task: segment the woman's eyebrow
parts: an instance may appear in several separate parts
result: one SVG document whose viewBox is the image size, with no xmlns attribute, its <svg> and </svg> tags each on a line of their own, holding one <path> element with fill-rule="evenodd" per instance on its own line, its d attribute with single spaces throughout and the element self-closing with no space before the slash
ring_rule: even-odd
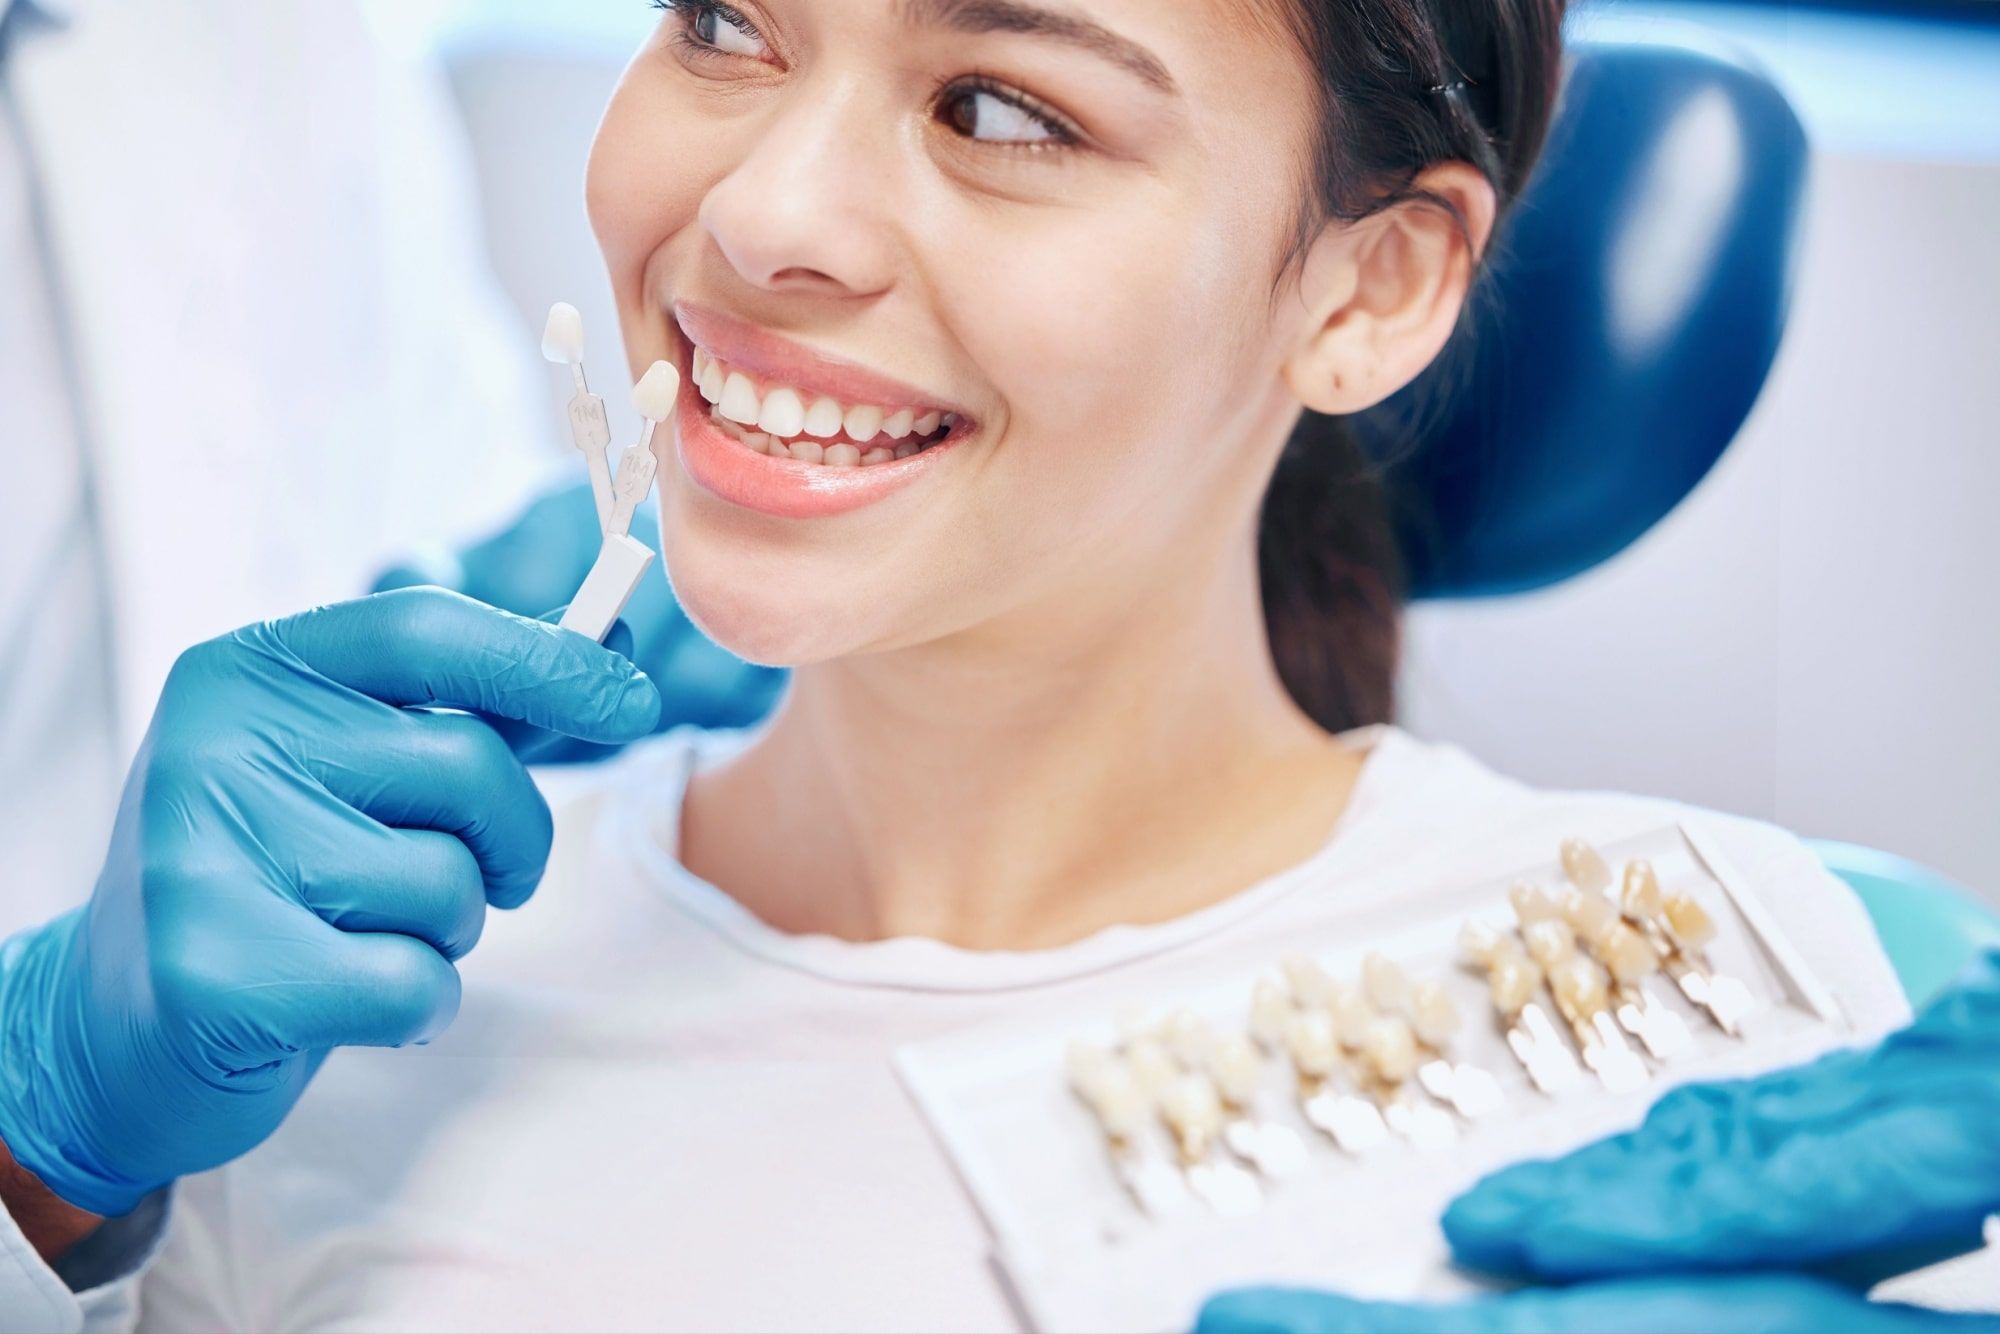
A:
<svg viewBox="0 0 2000 1334">
<path fill-rule="evenodd" d="M 907 25 L 944 27 L 962 33 L 1010 32 L 1043 36 L 1087 50 L 1123 67 L 1162 93 L 1177 94 L 1177 86 L 1163 64 L 1146 48 L 1084 17 L 1013 0 L 899 0 L 900 19 Z"/>
</svg>

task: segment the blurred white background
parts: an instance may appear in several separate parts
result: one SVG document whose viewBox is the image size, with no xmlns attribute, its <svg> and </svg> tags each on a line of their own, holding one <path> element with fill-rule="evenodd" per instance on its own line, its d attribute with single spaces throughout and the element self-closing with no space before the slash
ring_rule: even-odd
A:
<svg viewBox="0 0 2000 1334">
<path fill-rule="evenodd" d="M 2000 902 L 2000 331 L 1994 312 L 2000 301 L 2000 29 L 1905 23 L 1804 7 L 1603 6 L 1578 16 L 1575 32 L 1630 36 L 1692 23 L 1746 49 L 1769 68 L 1805 118 L 1817 157 L 1792 321 L 1771 384 L 1734 448 L 1682 508 L 1621 558 L 1556 590 L 1490 603 L 1421 606 L 1412 615 L 1404 714 L 1414 731 L 1459 742 L 1498 767 L 1540 784 L 1655 792 L 1774 820 L 1804 834 L 1863 842 L 1919 858 Z M 482 174 L 494 260 L 532 338 L 551 300 L 570 299 L 585 311 L 600 377 L 611 378 L 615 325 L 581 207 L 581 166 L 596 117 L 623 61 L 656 18 L 644 1 L 380 0 L 378 20 L 407 41 L 442 44 Z M 550 438 L 559 421 L 551 376 Z"/>
</svg>

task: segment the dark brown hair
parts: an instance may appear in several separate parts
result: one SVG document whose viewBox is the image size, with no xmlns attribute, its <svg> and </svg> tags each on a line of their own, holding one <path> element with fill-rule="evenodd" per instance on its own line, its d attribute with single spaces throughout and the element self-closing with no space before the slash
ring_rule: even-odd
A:
<svg viewBox="0 0 2000 1334">
<path fill-rule="evenodd" d="M 1426 199 L 1413 181 L 1425 168 L 1444 161 L 1466 161 L 1485 173 L 1504 210 L 1518 194 L 1541 151 L 1559 84 L 1562 0 L 1261 0 L 1280 5 L 1317 78 L 1317 131 L 1307 163 L 1306 198 L 1286 266 L 1302 258 L 1306 244 L 1330 220 L 1353 222 L 1393 205 Z M 1303 710 L 1329 732 L 1387 720 L 1393 715 L 1403 589 L 1400 560 L 1377 466 L 1360 449 L 1348 421 L 1306 411 L 1286 444 L 1263 502 L 1257 546 L 1262 598 L 1272 655 L 1282 681 Z M 1428 203 L 1456 212 L 1434 196 Z"/>
</svg>

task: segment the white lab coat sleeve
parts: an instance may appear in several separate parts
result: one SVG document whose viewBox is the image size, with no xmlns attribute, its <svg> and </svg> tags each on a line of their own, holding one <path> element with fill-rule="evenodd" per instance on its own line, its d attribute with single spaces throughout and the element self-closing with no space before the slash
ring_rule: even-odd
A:
<svg viewBox="0 0 2000 1334">
<path fill-rule="evenodd" d="M 0 1334 L 130 1334 L 138 1325 L 140 1284 L 159 1256 L 172 1210 L 172 1187 L 148 1196 L 131 1214 L 108 1220 L 53 1267 L 42 1260 L 10 1215 L 0 1210 Z"/>
</svg>

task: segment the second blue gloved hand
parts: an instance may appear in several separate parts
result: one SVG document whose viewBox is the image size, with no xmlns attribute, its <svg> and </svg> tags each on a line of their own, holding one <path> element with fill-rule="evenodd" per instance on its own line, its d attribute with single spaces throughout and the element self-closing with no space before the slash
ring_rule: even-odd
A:
<svg viewBox="0 0 2000 1334">
<path fill-rule="evenodd" d="M 520 905 L 539 883 L 553 837 L 549 809 L 490 718 L 611 745 L 651 733 L 661 708 L 657 690 L 628 660 L 579 636 L 436 589 L 406 589 L 250 627 L 193 649 L 176 664 L 130 774 L 104 868 L 88 905 L 0 946 L 0 1134 L 17 1160 L 60 1197 L 95 1214 L 122 1214 L 165 1181 L 233 1159 L 265 1138 L 289 1112 L 326 1050 L 341 1044 L 400 1046 L 435 1036 L 457 1013 L 457 961 L 478 940 L 486 908 Z"/>
<path fill-rule="evenodd" d="M 377 579 L 377 591 L 431 583 L 453 588 L 485 603 L 528 616 L 541 616 L 567 604 L 588 573 L 601 543 L 590 486 L 582 482 L 539 497 L 501 531 L 461 551 L 440 566 L 399 565 Z M 664 702 L 660 728 L 687 723 L 708 728 L 751 725 L 770 711 L 789 673 L 744 662 L 708 639 L 680 608 L 663 573 L 649 572 L 622 614 L 631 632 L 629 654 L 659 684 Z M 525 750 L 536 763 L 590 761 L 612 753 L 618 748 L 566 738 L 546 738 Z M 633 519 L 632 535 L 658 550 L 657 512 L 649 504 Z"/>
<path fill-rule="evenodd" d="M 1224 1294 L 1203 1309 L 1201 1334 L 1238 1334 L 1348 1330 L 1741 1330 L 1899 1329 L 1936 1323 L 2000 1329 L 2000 1317 L 1958 1317 L 1864 1300 L 1868 1282 L 1898 1267 L 1884 1260 L 1947 1253 L 1976 1243 L 1982 1220 L 2000 1204 L 2000 953 L 1982 956 L 1912 1024 L 1877 1045 L 1753 1080 L 1691 1086 L 1664 1097 L 1640 1127 L 1557 1160 L 1519 1165 L 1488 1177 L 1449 1207 L 1443 1227 L 1461 1263 L 1509 1277 L 1561 1285 L 1446 1307 L 1367 1303 L 1320 1293 L 1270 1289 Z"/>
</svg>

